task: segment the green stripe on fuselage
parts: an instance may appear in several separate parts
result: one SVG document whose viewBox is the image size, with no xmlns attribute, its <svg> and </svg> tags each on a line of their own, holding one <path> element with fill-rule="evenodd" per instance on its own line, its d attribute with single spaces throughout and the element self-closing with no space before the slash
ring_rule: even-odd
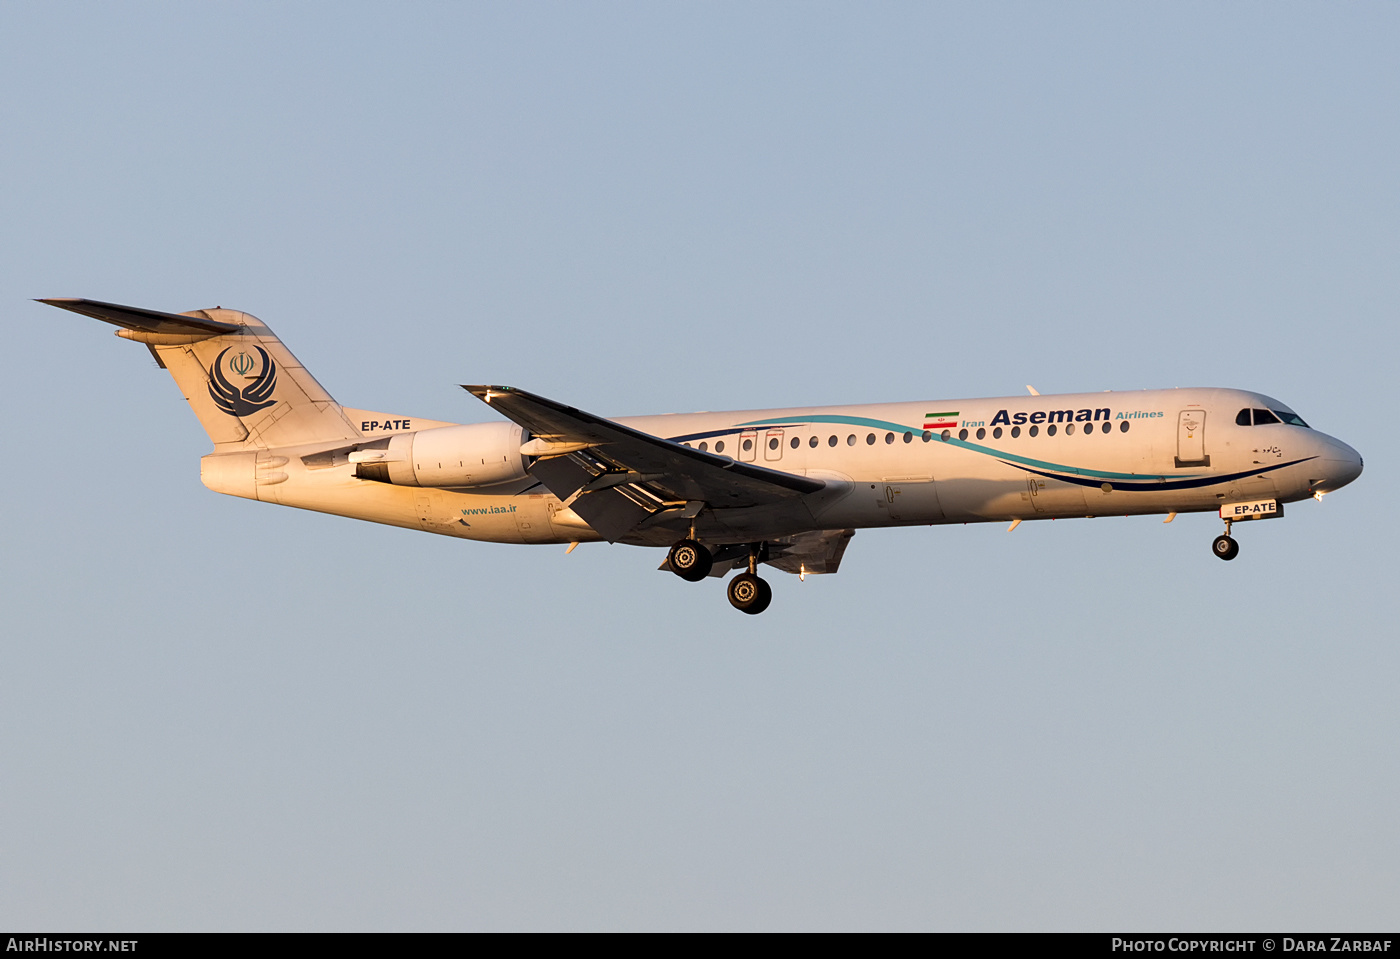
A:
<svg viewBox="0 0 1400 959">
<path fill-rule="evenodd" d="M 938 441 L 1001 460 L 1009 460 L 1023 464 L 1070 474 L 1108 480 L 1167 480 L 1167 475 L 1110 472 L 1063 465 L 1010 453 L 1003 450 L 952 437 Z M 819 423 L 847 425 L 887 430 L 892 432 L 921 434 L 923 429 L 870 418 L 827 414 L 793 416 L 789 418 L 770 418 L 736 425 L 736 429 L 783 423 Z M 1175 479 L 1188 479 L 1205 475 L 1198 473 L 1172 474 Z"/>
</svg>

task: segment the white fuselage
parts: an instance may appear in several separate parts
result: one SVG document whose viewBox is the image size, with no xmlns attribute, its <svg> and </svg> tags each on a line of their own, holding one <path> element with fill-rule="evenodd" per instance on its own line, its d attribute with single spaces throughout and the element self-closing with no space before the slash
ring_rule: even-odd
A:
<svg viewBox="0 0 1400 959">
<path fill-rule="evenodd" d="M 705 510 L 696 530 L 707 542 L 747 542 L 811 530 L 1217 510 L 1228 503 L 1267 499 L 1290 502 L 1343 486 L 1361 472 L 1361 458 L 1347 444 L 1300 424 L 1238 425 L 1240 410 L 1289 410 L 1276 401 L 1256 393 L 1225 389 L 1178 389 L 624 417 L 616 422 L 653 435 L 776 470 L 822 479 L 827 487 L 805 498 L 802 510 Z M 473 489 L 405 487 L 356 478 L 353 464 L 308 466 L 305 460 L 328 446 L 323 444 L 206 456 L 204 482 L 217 490 L 275 503 L 476 540 L 515 543 L 557 543 L 599 539 L 577 514 L 532 479 Z M 423 424 L 377 415 L 367 440 L 391 436 Z M 253 458 L 251 473 L 229 467 L 229 457 Z M 224 479 L 233 474 L 254 476 L 251 485 Z M 624 541 L 660 545 L 642 533 Z"/>
</svg>

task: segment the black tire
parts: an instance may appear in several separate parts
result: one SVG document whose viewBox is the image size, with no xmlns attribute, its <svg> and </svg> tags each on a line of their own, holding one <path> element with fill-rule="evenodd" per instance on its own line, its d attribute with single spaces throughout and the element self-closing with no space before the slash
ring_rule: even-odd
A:
<svg viewBox="0 0 1400 959">
<path fill-rule="evenodd" d="M 668 561 L 673 572 L 685 581 L 698 582 L 706 578 L 713 568 L 713 557 L 707 548 L 692 540 L 686 539 L 678 542 L 672 547 L 668 555 Z"/>
<path fill-rule="evenodd" d="M 1223 560 L 1233 560 L 1239 554 L 1239 544 L 1231 537 L 1223 534 L 1214 540 L 1212 548 L 1215 555 Z"/>
<path fill-rule="evenodd" d="M 772 602 L 772 592 L 771 587 L 766 580 L 759 578 L 758 581 L 760 587 L 761 595 L 760 600 L 748 611 L 752 614 L 757 614 L 766 610 Z"/>
<path fill-rule="evenodd" d="M 755 615 L 766 610 L 771 602 L 772 596 L 771 588 L 767 582 L 754 574 L 742 573 L 731 580 L 727 589 L 727 594 L 730 602 L 737 609 L 748 614 Z"/>
</svg>

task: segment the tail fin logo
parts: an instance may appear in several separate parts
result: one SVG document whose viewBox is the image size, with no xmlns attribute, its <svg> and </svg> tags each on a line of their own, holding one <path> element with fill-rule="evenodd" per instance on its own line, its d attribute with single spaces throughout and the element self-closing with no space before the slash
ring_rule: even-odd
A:
<svg viewBox="0 0 1400 959">
<path fill-rule="evenodd" d="M 274 404 L 278 401 L 270 398 L 276 387 L 276 366 L 264 349 L 256 344 L 254 348 L 261 357 L 262 369 L 249 385 L 241 390 L 229 381 L 223 370 L 225 357 L 231 348 L 223 350 L 209 369 L 209 394 L 218 408 L 231 416 L 244 417 Z M 236 375 L 246 376 L 253 367 L 253 359 L 245 352 L 240 352 L 230 361 L 229 366 Z"/>
</svg>

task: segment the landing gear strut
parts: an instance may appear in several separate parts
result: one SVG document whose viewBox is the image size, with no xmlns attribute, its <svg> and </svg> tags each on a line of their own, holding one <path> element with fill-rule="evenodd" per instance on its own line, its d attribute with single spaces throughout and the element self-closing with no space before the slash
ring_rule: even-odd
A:
<svg viewBox="0 0 1400 959">
<path fill-rule="evenodd" d="M 708 549 L 692 539 L 684 539 L 674 544 L 668 555 L 669 564 L 673 572 L 684 580 L 691 582 L 699 582 L 708 576 L 713 566 L 713 557 Z"/>
<path fill-rule="evenodd" d="M 1226 533 L 1215 538 L 1212 547 L 1214 554 L 1222 560 L 1233 560 L 1239 554 L 1239 545 L 1230 535 L 1231 520 L 1226 520 Z"/>
<path fill-rule="evenodd" d="M 771 588 L 767 582 L 756 575 L 756 567 L 764 548 L 761 543 L 751 549 L 748 561 L 748 572 L 737 575 L 730 581 L 727 592 L 730 603 L 737 609 L 748 614 L 755 615 L 765 611 L 771 602 L 772 594 Z"/>
</svg>

